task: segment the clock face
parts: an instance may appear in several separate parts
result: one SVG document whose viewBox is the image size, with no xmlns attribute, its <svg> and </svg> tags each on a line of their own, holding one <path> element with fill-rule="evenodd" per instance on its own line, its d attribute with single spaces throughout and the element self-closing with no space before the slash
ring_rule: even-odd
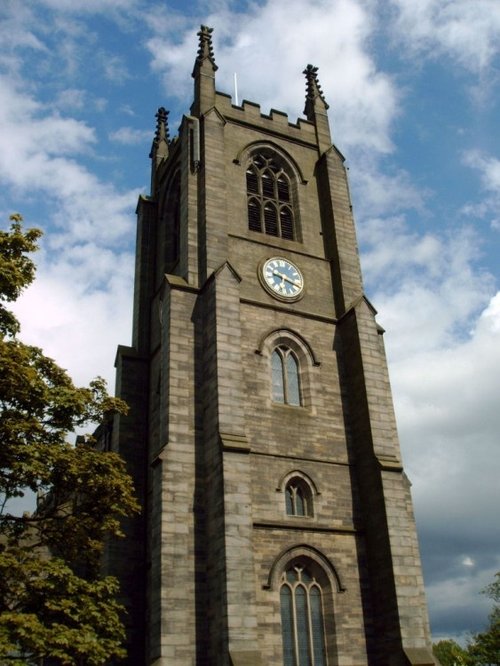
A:
<svg viewBox="0 0 500 666">
<path fill-rule="evenodd" d="M 304 281 L 301 271 L 290 261 L 282 257 L 272 257 L 264 262 L 261 269 L 261 280 L 266 289 L 275 297 L 282 300 L 290 301 L 297 300 L 302 294 L 304 286 Z"/>
</svg>

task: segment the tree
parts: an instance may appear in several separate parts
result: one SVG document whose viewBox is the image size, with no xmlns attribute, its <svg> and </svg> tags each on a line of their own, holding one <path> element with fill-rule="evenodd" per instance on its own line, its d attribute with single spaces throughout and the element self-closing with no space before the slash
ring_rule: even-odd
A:
<svg viewBox="0 0 500 666">
<path fill-rule="evenodd" d="M 442 666 L 465 666 L 468 664 L 466 651 L 457 643 L 450 639 L 448 640 L 442 640 L 433 645 L 433 653 L 438 659 L 441 665 Z"/>
<path fill-rule="evenodd" d="M 482 591 L 494 601 L 494 606 L 489 616 L 489 625 L 485 631 L 473 635 L 472 641 L 468 644 L 468 652 L 470 659 L 469 663 L 473 666 L 499 666 L 500 660 L 500 572 L 497 572 L 494 581 Z"/>
<path fill-rule="evenodd" d="M 138 511 L 131 480 L 120 457 L 115 453 L 96 450 L 92 437 L 80 437 L 76 447 L 67 443 L 67 436 L 77 428 L 112 417 L 112 413 L 126 413 L 126 405 L 120 400 L 108 396 L 104 380 L 98 378 L 85 388 L 76 387 L 65 371 L 36 347 L 25 344 L 18 338 L 20 324 L 5 303 L 15 301 L 34 278 L 35 266 L 29 255 L 36 250 L 40 232 L 35 229 L 23 230 L 21 216 L 13 215 L 10 230 L 0 233 L 0 663 L 32 664 L 93 665 L 105 664 L 124 655 L 123 647 L 124 629 L 121 617 L 123 609 L 116 599 L 118 589 L 117 580 L 100 574 L 100 559 L 106 535 L 120 535 L 120 520 Z M 23 496 L 29 490 L 38 496 L 37 510 L 19 516 L 12 508 L 12 501 Z"/>
</svg>

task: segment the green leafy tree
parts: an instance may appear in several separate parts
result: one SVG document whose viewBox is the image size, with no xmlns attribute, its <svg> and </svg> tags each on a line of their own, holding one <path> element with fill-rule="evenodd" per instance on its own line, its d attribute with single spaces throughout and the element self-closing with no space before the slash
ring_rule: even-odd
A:
<svg viewBox="0 0 500 666">
<path fill-rule="evenodd" d="M 27 664 L 96 665 L 105 664 L 124 655 L 123 640 L 122 608 L 116 600 L 118 585 L 114 578 L 100 575 L 100 560 L 106 535 L 120 535 L 120 520 L 138 510 L 131 482 L 121 458 L 114 453 L 96 450 L 92 437 L 80 437 L 76 447 L 67 442 L 68 434 L 76 428 L 111 417 L 113 413 L 126 413 L 126 404 L 107 395 L 104 379 L 97 378 L 86 388 L 75 387 L 66 372 L 38 348 L 23 343 L 18 337 L 19 323 L 5 303 L 14 302 L 35 277 L 35 266 L 29 255 L 36 250 L 40 231 L 33 229 L 23 230 L 21 216 L 13 215 L 10 230 L 0 232 L 0 663 Z M 12 505 L 29 490 L 38 495 L 37 510 L 18 516 Z"/>
<path fill-rule="evenodd" d="M 468 664 L 466 651 L 457 643 L 450 639 L 448 640 L 442 640 L 433 645 L 433 653 L 438 659 L 441 665 L 442 666 L 465 666 Z"/>
<path fill-rule="evenodd" d="M 469 663 L 473 666 L 498 666 L 500 662 L 500 571 L 496 573 L 495 580 L 483 592 L 494 601 L 494 605 L 489 617 L 489 625 L 485 631 L 473 635 L 472 641 L 468 645 Z"/>
</svg>

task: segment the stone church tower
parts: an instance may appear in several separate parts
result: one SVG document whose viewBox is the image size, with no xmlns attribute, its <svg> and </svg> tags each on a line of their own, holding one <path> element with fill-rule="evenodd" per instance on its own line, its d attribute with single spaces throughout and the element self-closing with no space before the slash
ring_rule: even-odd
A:
<svg viewBox="0 0 500 666">
<path fill-rule="evenodd" d="M 169 137 L 167 111 L 159 108 L 152 152 L 152 194 L 139 200 L 132 346 L 117 349 L 117 393 L 131 406 L 128 417 L 117 417 L 107 433 L 107 445 L 126 457 L 144 512 L 126 526 L 127 539 L 108 545 L 107 567 L 120 577 L 129 614 L 129 664 L 164 666 L 395 666 L 432 664 L 427 614 L 409 484 L 402 467 L 382 336 L 373 307 L 364 295 L 352 211 L 343 156 L 331 141 L 326 104 L 314 66 L 307 66 L 305 116 L 294 124 L 279 110 L 264 115 L 256 103 L 233 104 L 230 96 L 216 91 L 212 30 L 202 25 L 194 68 L 194 101 L 174 140 Z"/>
</svg>

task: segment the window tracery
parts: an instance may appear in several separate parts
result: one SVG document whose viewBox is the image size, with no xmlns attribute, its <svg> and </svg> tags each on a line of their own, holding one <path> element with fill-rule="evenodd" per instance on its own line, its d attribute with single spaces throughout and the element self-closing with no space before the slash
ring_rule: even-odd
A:
<svg viewBox="0 0 500 666">
<path fill-rule="evenodd" d="M 283 660 L 284 666 L 327 666 L 324 624 L 323 595 L 323 589 L 306 563 L 296 562 L 284 571 L 281 578 L 280 597 L 283 649 Z"/>
<path fill-rule="evenodd" d="M 298 360 L 294 352 L 288 346 L 280 345 L 273 350 L 271 358 L 272 384 L 272 396 L 274 402 L 296 406 L 301 406 L 300 391 L 299 368 Z"/>
<path fill-rule="evenodd" d="M 285 505 L 287 515 L 296 516 L 313 516 L 313 502 L 311 489 L 305 481 L 298 477 L 294 477 L 287 482 L 285 489 Z"/>
<path fill-rule="evenodd" d="M 291 182 L 279 159 L 274 153 L 263 151 L 252 156 L 248 165 L 246 173 L 248 220 L 249 230 L 259 232 L 289 240 L 294 240 L 295 236 L 291 189 Z"/>
</svg>

